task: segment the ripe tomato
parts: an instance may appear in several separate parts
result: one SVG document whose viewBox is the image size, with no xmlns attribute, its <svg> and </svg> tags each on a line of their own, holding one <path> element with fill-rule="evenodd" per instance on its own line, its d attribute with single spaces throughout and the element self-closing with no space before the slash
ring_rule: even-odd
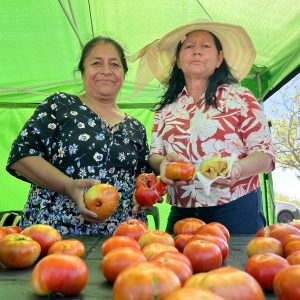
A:
<svg viewBox="0 0 300 300">
<path fill-rule="evenodd" d="M 203 272 L 201 273 L 197 273 L 193 275 L 185 282 L 184 286 L 187 287 L 201 287 L 201 283 L 203 279 L 206 275 L 208 273 Z"/>
<path fill-rule="evenodd" d="M 258 283 L 252 276 L 245 272 L 235 268 L 227 266 L 216 269 L 203 274 L 197 274 L 192 276 L 186 283 L 187 286 L 191 286 L 204 288 L 208 289 L 212 291 L 218 295 L 227 299 L 260 300 L 265 300 L 265 296 L 261 287 Z M 192 277 L 199 275 L 196 280 Z"/>
<path fill-rule="evenodd" d="M 190 261 L 185 255 L 179 252 L 169 251 L 168 250 L 160 253 L 152 258 L 151 261 L 160 258 L 174 258 L 174 259 L 182 261 L 184 263 L 193 271 L 191 262 Z"/>
<path fill-rule="evenodd" d="M 255 237 L 249 241 L 247 245 L 246 246 L 246 250 L 248 257 L 250 257 L 256 254 L 269 253 L 273 253 L 282 256 L 284 256 L 282 243 L 276 239 L 271 237 L 265 237 L 259 236 L 261 237 Z"/>
<path fill-rule="evenodd" d="M 227 257 L 229 252 L 229 247 L 227 242 L 223 239 L 219 237 L 207 234 L 195 234 L 195 235 L 191 237 L 188 241 L 189 242 L 195 240 L 204 240 L 209 241 L 215 243 L 220 249 L 222 254 L 222 258 L 223 262 Z"/>
<path fill-rule="evenodd" d="M 139 250 L 142 248 L 141 247 L 138 241 L 131 237 L 127 236 L 113 236 L 104 241 L 101 248 L 102 254 L 104 256 L 109 252 L 114 249 L 120 248 L 123 247 L 131 247 Z"/>
<path fill-rule="evenodd" d="M 75 255 L 80 257 L 84 257 L 83 256 L 85 252 L 84 244 L 80 241 L 76 239 L 67 239 L 69 240 L 64 240 L 58 241 L 52 244 L 48 250 L 48 254 L 60 253 L 62 254 L 71 255 Z"/>
<path fill-rule="evenodd" d="M 218 268 L 222 266 L 222 254 L 220 248 L 214 243 L 208 241 L 202 240 L 193 240 L 195 241 L 188 242 L 183 250 L 183 254 L 187 256 L 191 262 L 193 269 L 194 273 L 205 272 Z"/>
<path fill-rule="evenodd" d="M 44 257 L 36 264 L 32 272 L 31 283 L 34 293 L 41 296 L 53 293 L 61 293 L 65 295 L 77 295 L 86 285 L 88 277 L 88 271 L 85 262 L 79 257 L 74 255 L 56 254 L 52 254 Z"/>
<path fill-rule="evenodd" d="M 177 180 L 188 181 L 192 179 L 195 173 L 195 168 L 193 164 L 189 162 L 185 162 L 182 161 L 178 162 L 172 162 L 167 166 L 165 176 L 170 179 L 173 180 Z"/>
<path fill-rule="evenodd" d="M 99 183 L 101 184 L 96 184 L 92 186 L 86 191 L 84 196 L 86 207 L 90 210 L 96 213 L 99 219 L 99 220 L 103 221 L 110 217 L 113 213 L 118 207 L 119 195 L 117 189 L 113 186 L 109 184 L 103 183 Z"/>
<path fill-rule="evenodd" d="M 225 298 L 221 297 L 209 290 L 198 287 L 197 288 L 193 287 L 183 287 L 169 294 L 165 300 L 216 300 L 225 300 Z"/>
<path fill-rule="evenodd" d="M 117 277 L 121 272 L 123 270 L 127 267 L 135 264 L 141 262 L 148 261 L 141 250 L 130 247 L 122 247 L 110 251 L 103 259 L 101 263 L 101 268 L 104 276 L 110 283 L 114 282 Z"/>
<path fill-rule="evenodd" d="M 289 266 L 288 261 L 284 258 L 276 254 L 272 253 L 265 253 L 263 254 L 257 254 L 250 257 L 247 261 L 245 265 L 245 271 L 251 275 L 256 279 L 263 289 L 268 290 L 273 290 L 273 281 L 276 274 L 281 270 Z"/>
<path fill-rule="evenodd" d="M 4 227 L 0 227 L 8 233 L 6 234 L 13 233 L 21 233 L 22 229 L 18 226 L 2 226 Z"/>
<path fill-rule="evenodd" d="M 227 239 L 223 232 L 221 228 L 217 226 L 208 224 L 204 224 L 204 225 L 198 228 L 195 232 L 195 234 L 207 234 L 219 237 L 223 239 L 227 242 Z"/>
<path fill-rule="evenodd" d="M 154 257 L 161 253 L 165 251 L 169 251 L 178 252 L 177 248 L 174 246 L 166 244 L 158 243 L 153 243 L 146 245 L 142 250 L 145 256 L 149 261 L 153 259 L 154 259 Z"/>
<path fill-rule="evenodd" d="M 168 233 L 160 230 L 153 230 L 143 233 L 139 239 L 139 243 L 141 247 L 142 248 L 152 243 L 161 243 L 170 245 L 174 246 L 175 245 L 173 237 Z"/>
<path fill-rule="evenodd" d="M 144 300 L 163 299 L 173 291 L 181 287 L 180 281 L 176 275 L 172 271 L 167 268 L 151 262 L 144 262 L 136 264 L 125 269 L 121 272 L 115 281 L 113 288 L 113 299 L 123 300 L 124 299 L 139 300 L 143 299 Z"/>
<path fill-rule="evenodd" d="M 294 234 L 300 236 L 300 230 L 295 227 L 288 224 L 283 223 L 279 223 L 277 224 L 273 224 L 269 226 L 264 227 L 257 231 L 256 236 L 269 236 L 279 240 L 281 242 L 283 241 L 286 235 L 290 234 Z"/>
<path fill-rule="evenodd" d="M 226 238 L 227 241 L 231 240 L 230 239 L 230 234 L 227 228 L 222 224 L 218 222 L 212 222 L 207 224 L 215 226 L 221 229 L 223 233 Z"/>
<path fill-rule="evenodd" d="M 288 256 L 287 255 L 286 260 L 291 264 L 289 265 L 294 265 L 299 264 L 300 266 L 300 251 L 296 251 L 294 252 Z"/>
<path fill-rule="evenodd" d="M 165 183 L 163 183 L 160 179 L 156 177 L 154 173 L 142 173 L 137 177 L 136 181 L 136 185 L 135 198 L 138 204 L 142 206 L 151 206 L 159 201 L 159 200 L 162 196 L 166 194 L 167 190 Z"/>
<path fill-rule="evenodd" d="M 285 257 L 286 257 L 293 253 L 293 252 L 300 251 L 300 239 L 298 240 L 288 240 L 288 241 L 284 243 L 283 250 L 284 248 L 284 253 Z"/>
<path fill-rule="evenodd" d="M 128 220 L 122 223 L 117 227 L 113 233 L 113 236 L 128 236 L 133 238 L 138 241 L 141 235 L 144 233 L 149 231 L 149 228 L 146 223 L 145 223 L 140 220 L 132 218 L 133 219 L 128 219 Z"/>
<path fill-rule="evenodd" d="M 278 272 L 274 279 L 273 285 L 273 289 L 276 296 L 278 300 L 293 300 L 300 299 L 300 265 L 292 265 Z"/>
<path fill-rule="evenodd" d="M 181 283 L 181 285 L 185 285 L 184 284 L 188 278 L 189 278 L 193 275 L 193 271 L 192 270 L 186 263 L 181 260 L 178 259 L 174 256 L 162 256 L 163 253 L 160 254 L 153 258 L 152 262 L 159 263 L 160 265 L 168 268 L 175 273 L 178 277 Z"/>
<path fill-rule="evenodd" d="M 199 219 L 190 217 L 192 218 L 185 218 L 178 221 L 174 224 L 173 232 L 176 237 L 179 234 L 187 233 L 194 234 L 198 228 L 199 228 L 203 225 L 206 224 L 205 222 Z"/>
<path fill-rule="evenodd" d="M 187 233 L 182 233 L 184 234 L 179 234 L 175 236 L 174 240 L 175 246 L 180 252 L 183 252 L 183 250 L 186 244 L 191 237 L 193 237 L 193 234 Z"/>
<path fill-rule="evenodd" d="M 8 268 L 21 269 L 29 267 L 37 260 L 40 255 L 41 251 L 41 247 L 39 243 L 35 241 L 31 238 L 25 235 L 18 233 L 12 233 L 4 236 L 0 239 L 0 262 Z"/>
<path fill-rule="evenodd" d="M 21 233 L 30 237 L 39 243 L 41 247 L 41 256 L 47 255 L 49 247 L 54 243 L 58 241 L 62 240 L 61 234 L 54 228 L 49 225 L 43 224 L 36 224 L 31 226 L 24 229 Z"/>
</svg>

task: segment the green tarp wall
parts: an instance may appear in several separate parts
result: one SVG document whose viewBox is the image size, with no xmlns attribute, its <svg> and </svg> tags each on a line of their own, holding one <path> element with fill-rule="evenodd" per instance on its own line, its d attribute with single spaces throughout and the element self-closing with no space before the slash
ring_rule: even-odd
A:
<svg viewBox="0 0 300 300">
<path fill-rule="evenodd" d="M 125 48 L 127 55 L 132 54 L 146 44 L 163 35 L 171 29 L 196 19 L 209 19 L 215 21 L 233 23 L 243 26 L 250 35 L 257 50 L 257 55 L 252 70 L 242 84 L 250 88 L 257 98 L 261 101 L 274 91 L 291 75 L 299 72 L 300 56 L 300 0 L 294 0 L 168 0 L 7 0 L 0 0 L 0 128 L 1 132 L 0 139 L 0 211 L 11 210 L 22 210 L 28 192 L 28 184 L 15 179 L 4 171 L 11 143 L 36 106 L 50 94 L 57 91 L 63 91 L 76 94 L 82 92 L 82 87 L 79 74 L 75 71 L 80 55 L 82 45 L 96 35 L 108 35 L 119 41 Z M 141 120 L 147 128 L 149 139 L 153 114 L 149 109 L 158 98 L 162 90 L 157 81 L 153 81 L 136 95 L 133 91 L 137 63 L 129 64 L 129 71 L 118 99 L 119 106 L 127 112 Z M 272 209 L 270 202 L 272 195 L 271 176 L 269 180 L 264 181 L 265 201 L 265 209 Z M 160 206 L 162 227 L 164 230 L 166 213 L 169 207 L 165 204 Z"/>
</svg>

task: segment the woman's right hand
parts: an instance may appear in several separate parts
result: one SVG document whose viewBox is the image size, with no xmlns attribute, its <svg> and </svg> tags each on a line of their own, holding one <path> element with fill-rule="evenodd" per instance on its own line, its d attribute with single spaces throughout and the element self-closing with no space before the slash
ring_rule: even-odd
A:
<svg viewBox="0 0 300 300">
<path fill-rule="evenodd" d="M 175 181 L 170 179 L 165 176 L 167 166 L 172 162 L 184 161 L 182 157 L 178 154 L 175 152 L 170 152 L 164 157 L 160 164 L 160 179 L 165 183 L 168 185 L 179 186 L 187 185 L 190 184 L 190 180 L 189 182 L 185 181 L 181 181 L 177 180 Z"/>
<path fill-rule="evenodd" d="M 93 179 L 70 179 L 66 185 L 65 188 L 65 194 L 69 196 L 75 203 L 78 207 L 81 214 L 85 221 L 92 223 L 98 223 L 102 222 L 100 221 L 95 213 L 87 209 L 87 208 L 84 201 L 84 194 L 87 188 L 88 188 L 96 184 L 101 183 L 101 181 Z"/>
</svg>

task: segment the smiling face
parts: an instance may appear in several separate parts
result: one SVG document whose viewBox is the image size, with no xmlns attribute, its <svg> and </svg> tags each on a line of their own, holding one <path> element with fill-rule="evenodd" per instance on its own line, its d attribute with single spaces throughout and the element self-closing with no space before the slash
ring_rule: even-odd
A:
<svg viewBox="0 0 300 300">
<path fill-rule="evenodd" d="M 194 31 L 188 34 L 181 47 L 177 61 L 177 65 L 182 71 L 186 80 L 198 78 L 208 80 L 211 74 L 213 74 L 214 70 L 220 66 L 223 60 L 223 52 L 220 50 L 220 54 L 217 48 L 212 34 L 206 31 L 198 31 Z"/>
<path fill-rule="evenodd" d="M 103 42 L 99 42 L 91 50 L 87 55 L 84 61 L 84 72 L 82 73 L 82 77 L 87 94 L 95 98 L 110 98 L 115 99 L 122 85 L 124 78 L 124 72 L 120 56 L 113 44 Z"/>
</svg>

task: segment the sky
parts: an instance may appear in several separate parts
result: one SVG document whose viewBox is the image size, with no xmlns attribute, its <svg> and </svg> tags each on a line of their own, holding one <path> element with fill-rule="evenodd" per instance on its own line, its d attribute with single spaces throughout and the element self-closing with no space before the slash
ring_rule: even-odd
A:
<svg viewBox="0 0 300 300">
<path fill-rule="evenodd" d="M 274 192 L 290 197 L 290 200 L 300 200 L 300 180 L 296 176 L 296 172 L 291 170 L 284 170 L 277 165 L 275 170 L 272 173 Z M 286 89 L 286 86 L 285 86 L 275 93 L 268 99 L 264 103 L 264 110 L 266 115 L 268 119 L 272 117 L 274 118 L 274 114 L 271 109 L 275 107 L 282 107 L 278 105 L 282 100 L 282 93 L 281 95 L 282 90 Z M 290 83 L 287 83 L 287 85 L 290 85 L 289 91 L 292 95 L 300 91 L 300 73 L 293 79 L 292 79 Z"/>
</svg>

